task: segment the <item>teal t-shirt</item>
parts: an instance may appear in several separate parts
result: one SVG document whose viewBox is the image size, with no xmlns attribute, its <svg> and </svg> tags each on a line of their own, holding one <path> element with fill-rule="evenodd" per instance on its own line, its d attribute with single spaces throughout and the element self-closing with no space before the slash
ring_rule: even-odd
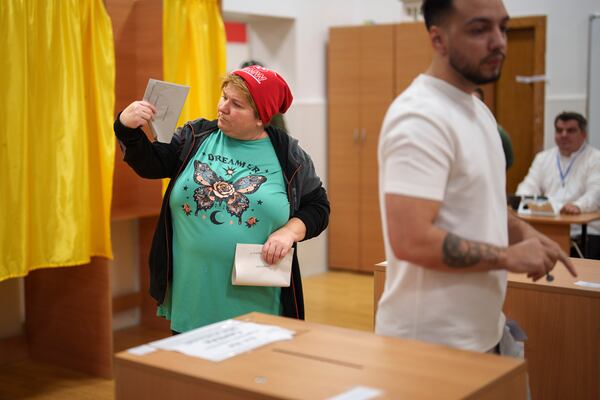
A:
<svg viewBox="0 0 600 400">
<path fill-rule="evenodd" d="M 291 212 L 282 171 L 273 147 L 269 138 L 250 141 L 237 140 L 226 136 L 219 130 L 206 139 L 175 183 L 169 199 L 173 228 L 173 279 L 164 302 L 158 309 L 158 315 L 171 320 L 171 330 L 183 332 L 202 326 L 253 311 L 280 315 L 280 288 L 243 286 L 235 286 L 230 283 L 236 243 L 264 244 L 270 234 L 287 223 Z"/>
</svg>

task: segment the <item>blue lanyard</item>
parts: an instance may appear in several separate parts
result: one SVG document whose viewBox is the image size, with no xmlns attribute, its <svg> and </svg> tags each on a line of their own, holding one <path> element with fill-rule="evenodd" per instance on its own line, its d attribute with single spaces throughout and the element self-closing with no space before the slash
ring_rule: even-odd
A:
<svg viewBox="0 0 600 400">
<path fill-rule="evenodd" d="M 560 151 L 557 150 L 556 160 L 558 169 L 560 175 L 561 183 L 564 188 L 565 184 L 565 181 L 576 159 L 583 151 L 585 147 L 584 143 L 583 147 L 574 154 L 569 163 L 565 172 L 563 172 L 560 162 Z"/>
</svg>

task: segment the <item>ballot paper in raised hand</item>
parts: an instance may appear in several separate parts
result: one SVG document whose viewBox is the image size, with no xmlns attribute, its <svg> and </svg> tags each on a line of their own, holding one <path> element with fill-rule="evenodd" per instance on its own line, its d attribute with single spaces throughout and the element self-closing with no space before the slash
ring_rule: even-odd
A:
<svg viewBox="0 0 600 400">
<path fill-rule="evenodd" d="M 144 100 L 154 105 L 156 109 L 156 113 L 153 119 L 149 123 L 150 128 L 154 136 L 159 142 L 166 143 L 170 142 L 177 126 L 177 123 L 187 96 L 190 88 L 191 87 L 153 79 L 149 79 L 143 99 Z"/>
<path fill-rule="evenodd" d="M 285 257 L 276 264 L 272 265 L 266 263 L 262 258 L 262 245 L 256 244 L 237 244 L 231 280 L 233 285 L 256 286 L 285 287 L 290 287 L 290 281 L 293 249 L 291 249 Z"/>
</svg>

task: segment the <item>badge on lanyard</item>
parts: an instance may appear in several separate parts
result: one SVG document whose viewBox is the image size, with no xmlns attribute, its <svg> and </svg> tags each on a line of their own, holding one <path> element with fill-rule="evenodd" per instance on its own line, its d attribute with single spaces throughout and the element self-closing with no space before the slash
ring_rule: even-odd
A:
<svg viewBox="0 0 600 400">
<path fill-rule="evenodd" d="M 573 155 L 567 166 L 566 171 L 563 171 L 560 161 L 560 151 L 557 151 L 556 158 L 557 167 L 558 169 L 561 182 L 561 190 L 563 193 L 565 189 L 566 179 L 575 161 L 579 155 L 584 151 L 585 145 Z"/>
</svg>

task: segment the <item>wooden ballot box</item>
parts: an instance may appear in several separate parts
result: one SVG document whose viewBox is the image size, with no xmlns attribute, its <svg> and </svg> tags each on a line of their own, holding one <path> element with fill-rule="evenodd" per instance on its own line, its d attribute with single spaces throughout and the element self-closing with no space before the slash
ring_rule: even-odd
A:
<svg viewBox="0 0 600 400">
<path fill-rule="evenodd" d="M 117 353 L 115 362 L 116 400 L 189 399 L 324 399 L 344 393 L 358 385 L 381 390 L 380 399 L 522 399 L 526 398 L 525 379 L 526 366 L 522 360 L 464 351 L 416 341 L 382 337 L 368 333 L 257 313 L 252 313 L 238 318 L 243 321 L 275 325 L 295 331 L 293 340 L 275 342 L 220 362 L 213 362 L 171 351 L 160 350 L 140 356 L 125 352 Z"/>
</svg>

